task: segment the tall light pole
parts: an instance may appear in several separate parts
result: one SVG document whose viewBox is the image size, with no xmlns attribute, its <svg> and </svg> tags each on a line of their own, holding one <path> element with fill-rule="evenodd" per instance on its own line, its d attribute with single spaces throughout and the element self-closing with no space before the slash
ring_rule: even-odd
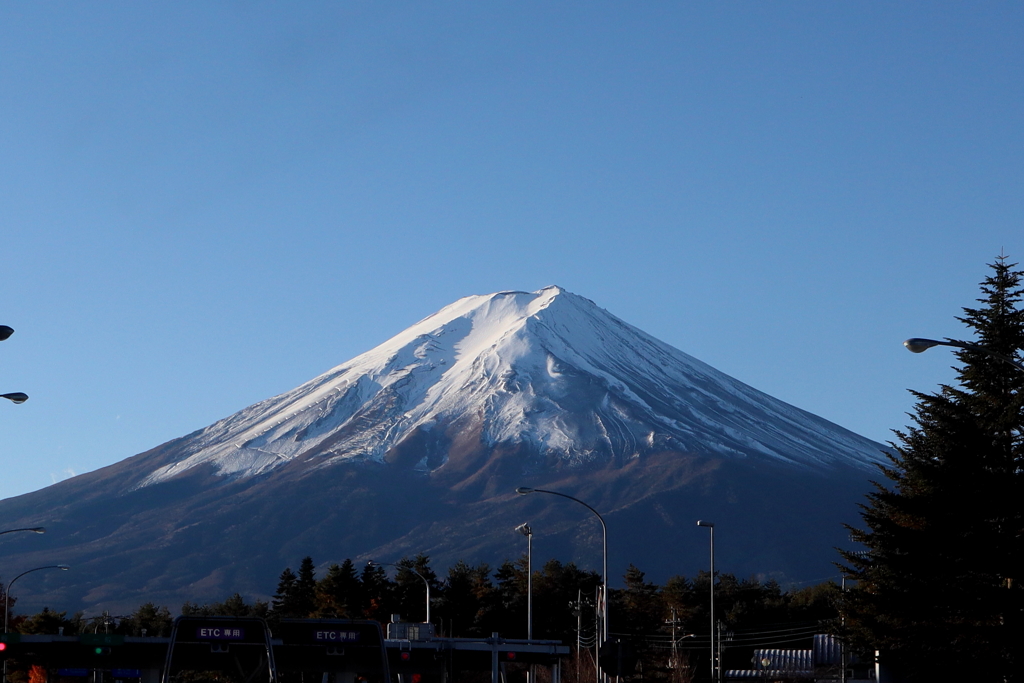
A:
<svg viewBox="0 0 1024 683">
<path fill-rule="evenodd" d="M 716 624 L 715 617 L 714 597 L 715 593 L 714 583 L 715 579 L 714 560 L 715 555 L 714 550 L 714 523 L 702 520 L 698 520 L 696 526 L 710 528 L 710 624 L 711 628 L 710 633 L 711 655 L 711 674 L 712 680 L 718 680 L 717 672 L 719 668 L 718 665 L 715 646 L 715 628 Z"/>
<path fill-rule="evenodd" d="M 533 637 L 532 624 L 532 530 L 527 522 L 515 527 L 515 531 L 527 537 L 528 541 L 528 554 L 527 573 L 528 583 L 527 587 L 528 591 L 528 640 L 532 641 Z"/>
<path fill-rule="evenodd" d="M 609 635 L 608 600 L 608 563 L 607 540 L 607 528 L 603 517 L 591 506 L 581 500 L 563 493 L 549 490 L 538 489 L 527 487 L 517 487 L 516 493 L 522 495 L 534 493 L 543 493 L 563 497 L 581 504 L 593 513 L 599 520 L 602 528 L 603 550 L 602 591 L 601 607 L 603 616 L 602 629 L 602 642 L 608 641 Z"/>
<path fill-rule="evenodd" d="M 914 353 L 921 353 L 935 346 L 945 346 L 965 349 L 986 354 L 1011 365 L 1024 372 L 1024 365 L 1010 357 L 995 351 L 987 347 L 980 345 L 951 339 L 947 339 L 942 341 L 922 338 L 911 338 L 904 341 L 903 344 L 908 350 Z"/>
<path fill-rule="evenodd" d="M 30 528 L 19 528 L 0 531 L 0 535 L 21 532 L 30 532 L 38 534 L 45 533 L 45 527 L 32 527 Z M 9 600 L 7 600 L 5 604 L 5 625 L 4 632 L 7 633 L 7 612 L 9 609 Z M 4 337 L 4 328 L 11 330 L 5 326 L 0 326 L 0 341 L 11 335 L 8 333 Z M 5 664 L 4 675 L 5 673 L 4 683 L 6 683 L 6 662 Z"/>
<path fill-rule="evenodd" d="M 71 568 L 68 565 L 60 564 L 55 565 L 40 567 L 28 570 L 16 576 L 8 583 L 5 595 L 5 609 L 4 634 L 8 634 L 9 622 L 10 594 L 10 589 L 17 580 L 26 574 L 47 569 L 59 569 L 65 571 Z M 7 660 L 5 657 L 3 665 L 3 683 L 7 683 Z M 28 530 L 36 531 L 34 528 Z M 37 533 L 42 533 L 42 531 L 37 531 Z M 14 532 L 19 530 L 10 530 Z"/>
<path fill-rule="evenodd" d="M 400 565 L 392 563 L 379 563 L 371 560 L 367 562 L 367 566 L 390 566 L 400 570 L 405 569 L 418 576 L 424 582 L 426 589 L 426 623 L 431 623 L 430 604 L 430 588 L 429 581 L 421 574 L 412 567 Z"/>
<path fill-rule="evenodd" d="M 28 400 L 28 395 L 22 392 L 12 392 L 8 393 L 0 394 L 0 397 L 11 401 L 16 404 L 20 404 Z M 6 325 L 0 325 L 0 341 L 3 341 L 9 338 L 14 332 L 13 328 Z"/>
<path fill-rule="evenodd" d="M 8 583 L 5 595 L 5 610 L 4 633 L 8 634 L 9 620 L 10 590 L 14 583 L 21 577 L 33 572 L 49 569 L 57 569 L 65 571 L 71 568 L 68 565 L 62 564 L 45 566 L 28 570 L 16 576 Z"/>
</svg>

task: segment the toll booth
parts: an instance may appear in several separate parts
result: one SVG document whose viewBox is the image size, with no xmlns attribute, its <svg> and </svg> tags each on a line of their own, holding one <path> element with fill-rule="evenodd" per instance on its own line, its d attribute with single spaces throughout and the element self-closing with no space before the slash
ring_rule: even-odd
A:
<svg viewBox="0 0 1024 683">
<path fill-rule="evenodd" d="M 494 632 L 490 638 L 438 638 L 425 628 L 395 629 L 406 638 L 384 639 L 378 622 L 329 619 L 283 620 L 272 635 L 263 619 L 189 616 L 176 618 L 170 637 L 137 637 L 109 634 L 54 635 L 0 634 L 0 658 L 5 664 L 10 657 L 21 670 L 33 665 L 45 667 L 54 680 L 108 683 L 173 683 L 181 672 L 222 671 L 232 679 L 246 683 L 280 683 L 280 674 L 288 673 L 287 680 L 351 683 L 362 678 L 368 683 L 444 683 L 463 671 L 490 673 L 491 683 L 500 683 L 527 667 L 549 667 L 551 683 L 560 683 L 560 661 L 571 652 L 558 641 L 506 639 Z"/>
<path fill-rule="evenodd" d="M 250 683 L 279 683 L 270 631 L 265 621 L 257 618 L 213 617 L 179 616 L 174 622 L 167 648 L 161 683 L 172 683 L 176 675 L 183 671 L 222 671 L 229 676 Z"/>
<path fill-rule="evenodd" d="M 322 678 L 325 673 L 336 683 L 354 683 L 357 677 L 373 683 L 388 683 L 390 679 L 389 662 L 380 623 L 373 621 L 331 619 L 283 619 L 276 630 L 274 641 L 275 660 L 279 672 L 313 674 Z"/>
</svg>

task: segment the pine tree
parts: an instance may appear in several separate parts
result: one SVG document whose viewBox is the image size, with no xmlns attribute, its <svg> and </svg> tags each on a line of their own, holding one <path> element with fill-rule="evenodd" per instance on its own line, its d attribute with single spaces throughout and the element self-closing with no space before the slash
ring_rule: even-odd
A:
<svg viewBox="0 0 1024 683">
<path fill-rule="evenodd" d="M 991 681 L 1014 680 L 1021 635 L 1022 522 L 1021 503 L 1024 498 L 1024 374 L 998 358 L 976 349 L 958 350 L 957 386 L 942 386 L 937 394 L 913 393 L 917 400 L 911 428 L 897 432 L 890 464 L 881 469 L 890 484 L 877 483 L 861 511 L 866 529 L 851 529 L 852 538 L 868 548 L 861 552 L 846 551 L 844 571 L 858 583 L 845 599 L 844 610 L 851 640 L 868 650 L 881 649 L 885 660 L 919 679 Z M 1000 256 L 981 286 L 980 308 L 965 308 L 961 321 L 975 333 L 977 345 L 1016 360 L 1024 347 L 1024 312 L 1020 309 L 1022 273 Z"/>
<path fill-rule="evenodd" d="M 503 618 L 508 621 L 508 625 L 504 627 L 503 632 L 508 633 L 515 637 L 525 637 L 528 607 L 527 594 L 527 559 L 525 555 L 514 562 L 506 558 L 494 573 L 495 583 L 495 600 L 499 611 Z"/>
<path fill-rule="evenodd" d="M 119 628 L 125 635 L 136 636 L 141 636 L 143 629 L 149 637 L 164 637 L 170 635 L 173 619 L 168 608 L 164 606 L 158 606 L 150 601 L 138 608 L 129 616 L 121 621 Z"/>
<path fill-rule="evenodd" d="M 596 598 L 596 590 L 601 584 L 601 576 L 596 572 L 581 569 L 571 562 L 565 564 L 553 559 L 544 563 L 540 571 L 534 573 L 533 587 L 534 625 L 534 636 L 538 638 L 562 638 L 562 634 L 571 634 L 576 628 L 576 617 L 565 607 L 575 601 L 578 596 Z M 522 623 L 525 627 L 525 594 L 526 590 L 525 575 L 525 556 L 516 565 L 521 571 L 521 580 L 518 584 L 522 591 L 523 610 L 513 623 Z"/>
<path fill-rule="evenodd" d="M 363 618 L 376 620 L 385 623 L 389 621 L 389 617 L 395 605 L 394 596 L 394 586 L 389 580 L 383 567 L 376 564 L 366 564 L 360 574 L 361 596 L 362 600 L 361 609 Z"/>
<path fill-rule="evenodd" d="M 645 581 L 645 573 L 631 563 L 623 577 L 625 586 L 623 590 L 612 590 L 610 611 L 618 632 L 632 634 L 656 633 L 664 623 L 664 604 L 658 585 Z"/>
<path fill-rule="evenodd" d="M 396 563 L 397 570 L 395 579 L 397 600 L 403 617 L 411 621 L 415 614 L 417 619 L 421 614 L 426 620 L 426 589 L 425 580 L 429 585 L 431 590 L 436 594 L 440 587 L 436 574 L 429 564 L 429 556 L 421 553 L 412 559 L 404 557 Z M 430 601 L 433 602 L 433 594 Z"/>
<path fill-rule="evenodd" d="M 44 607 L 42 611 L 23 620 L 18 627 L 18 632 L 25 634 L 58 634 L 61 628 L 65 629 L 64 633 L 70 636 L 74 622 L 68 619 L 66 611 L 56 612 Z"/>
<path fill-rule="evenodd" d="M 490 626 L 488 618 L 493 607 L 495 590 L 490 580 L 490 568 L 486 563 L 475 567 L 461 560 L 449 568 L 438 603 L 437 615 L 445 622 L 447 636 L 487 636 L 491 631 L 484 630 L 485 625 Z"/>
<path fill-rule="evenodd" d="M 297 617 L 304 618 L 309 617 L 316 609 L 316 596 L 317 582 L 315 576 L 315 566 L 311 557 L 307 556 L 301 561 L 295 584 L 295 595 L 296 603 L 294 608 Z"/>
<path fill-rule="evenodd" d="M 357 619 L 362 617 L 361 607 L 362 601 L 362 588 L 353 563 L 350 559 L 346 559 L 341 565 L 335 564 L 330 565 L 325 577 L 317 585 L 317 607 L 316 616 L 323 618 L 331 617 Z"/>
<path fill-rule="evenodd" d="M 277 590 L 272 599 L 272 611 L 276 617 L 290 618 L 300 616 L 298 611 L 300 607 L 298 597 L 297 582 L 298 578 L 293 570 L 289 567 L 284 569 L 279 578 Z"/>
</svg>

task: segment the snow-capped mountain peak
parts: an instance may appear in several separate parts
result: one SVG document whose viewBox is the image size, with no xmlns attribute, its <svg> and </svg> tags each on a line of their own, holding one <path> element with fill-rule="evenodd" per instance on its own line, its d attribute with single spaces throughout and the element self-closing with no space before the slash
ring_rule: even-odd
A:
<svg viewBox="0 0 1024 683">
<path fill-rule="evenodd" d="M 138 486 L 163 482 L 201 464 L 211 464 L 221 476 L 244 477 L 262 474 L 301 457 L 318 467 L 356 459 L 384 461 L 392 450 L 414 436 L 423 440 L 424 456 L 416 466 L 428 470 L 444 467 L 452 425 L 479 430 L 481 449 L 505 443 L 523 447 L 538 461 L 574 466 L 611 459 L 621 461 L 657 452 L 674 451 L 740 458 L 761 457 L 803 466 L 827 466 L 831 463 L 868 464 L 882 459 L 879 445 L 758 391 L 657 340 L 579 296 L 553 285 L 532 293 L 516 291 L 465 297 L 429 316 L 375 348 L 282 395 L 257 403 L 189 437 L 181 458 L 150 473 Z"/>
</svg>

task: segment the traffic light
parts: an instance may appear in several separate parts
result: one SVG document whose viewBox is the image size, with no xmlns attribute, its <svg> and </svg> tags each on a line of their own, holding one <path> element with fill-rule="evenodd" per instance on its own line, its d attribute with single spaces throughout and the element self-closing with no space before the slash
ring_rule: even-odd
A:
<svg viewBox="0 0 1024 683">
<path fill-rule="evenodd" d="M 80 634 L 79 641 L 84 647 L 85 652 L 92 656 L 105 657 L 110 656 L 113 652 L 114 646 L 119 646 L 124 644 L 124 635 L 102 634 Z"/>
<path fill-rule="evenodd" d="M 6 634 L 0 634 L 0 660 L 5 660 L 11 656 L 16 656 L 15 652 L 18 648 L 11 646 L 20 642 L 21 634 L 11 633 Z"/>
</svg>

